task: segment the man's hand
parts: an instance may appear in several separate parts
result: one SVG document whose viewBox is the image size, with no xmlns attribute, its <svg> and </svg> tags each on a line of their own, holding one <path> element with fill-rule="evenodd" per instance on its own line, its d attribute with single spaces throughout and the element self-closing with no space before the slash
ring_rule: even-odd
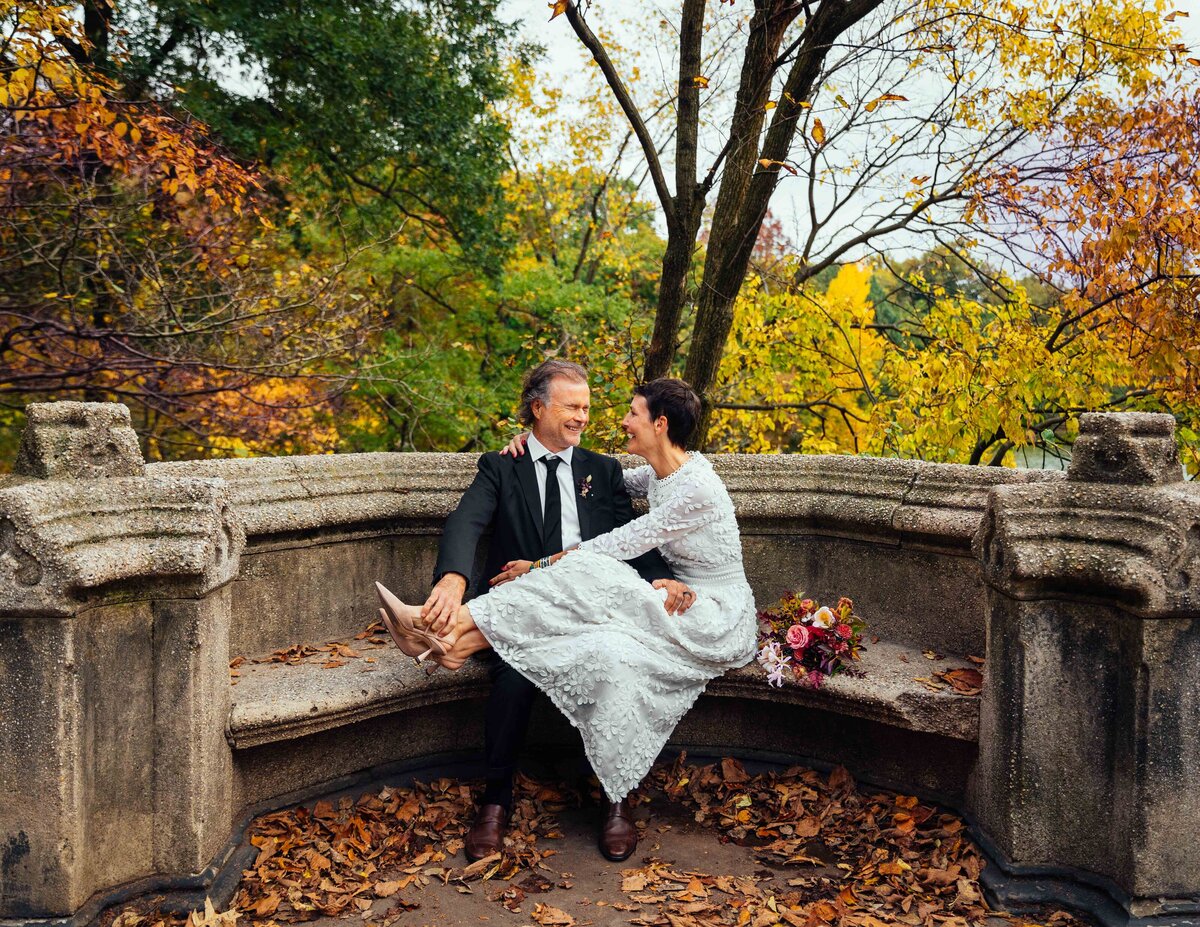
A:
<svg viewBox="0 0 1200 927">
<path fill-rule="evenodd" d="M 685 584 L 673 579 L 658 579 L 653 581 L 652 586 L 656 589 L 666 589 L 668 593 L 664 606 L 668 614 L 672 615 L 685 613 L 696 600 L 696 594 Z"/>
<path fill-rule="evenodd" d="M 428 629 L 435 634 L 440 634 L 453 625 L 457 611 L 461 606 L 467 587 L 467 578 L 458 573 L 448 572 L 437 582 L 423 606 L 421 613 Z"/>
<path fill-rule="evenodd" d="M 507 562 L 503 566 L 503 571 L 490 579 L 489 586 L 497 586 L 511 581 L 529 572 L 532 566 L 532 561 L 526 560 L 515 560 Z"/>
</svg>

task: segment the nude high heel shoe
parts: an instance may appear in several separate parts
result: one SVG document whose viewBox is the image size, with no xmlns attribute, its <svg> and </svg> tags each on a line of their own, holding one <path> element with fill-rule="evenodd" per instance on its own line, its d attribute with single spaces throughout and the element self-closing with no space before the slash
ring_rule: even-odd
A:
<svg viewBox="0 0 1200 927">
<path fill-rule="evenodd" d="M 400 649 L 420 663 L 431 655 L 444 656 L 453 645 L 454 639 L 441 637 L 415 625 L 405 614 L 406 605 L 381 583 L 375 582 L 377 593 L 383 605 L 381 611 L 384 623 L 394 641 Z M 407 646 L 401 643 L 402 639 L 407 642 Z M 420 645 L 426 649 L 420 651 Z"/>
<path fill-rule="evenodd" d="M 412 658 L 419 664 L 432 653 L 429 649 L 423 650 L 414 640 L 403 635 L 395 625 L 387 611 L 380 607 L 379 612 L 381 621 L 395 644 L 403 653 Z"/>
</svg>

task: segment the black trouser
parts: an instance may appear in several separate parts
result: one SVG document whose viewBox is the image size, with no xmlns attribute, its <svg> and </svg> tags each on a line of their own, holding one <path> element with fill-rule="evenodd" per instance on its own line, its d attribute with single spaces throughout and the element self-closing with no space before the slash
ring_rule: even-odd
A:
<svg viewBox="0 0 1200 927">
<path fill-rule="evenodd" d="M 489 673 L 492 684 L 485 711 L 485 764 L 486 788 L 480 804 L 499 804 L 511 809 L 513 780 L 517 759 L 527 734 L 533 703 L 538 691 L 535 685 L 493 652 L 490 660 Z"/>
</svg>

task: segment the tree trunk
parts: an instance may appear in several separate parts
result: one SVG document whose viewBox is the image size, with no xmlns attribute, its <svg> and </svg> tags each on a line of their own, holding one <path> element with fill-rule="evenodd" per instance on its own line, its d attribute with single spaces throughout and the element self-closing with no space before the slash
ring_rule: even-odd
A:
<svg viewBox="0 0 1200 927">
<path fill-rule="evenodd" d="M 785 30 L 800 9 L 784 0 L 758 0 L 751 24 L 720 193 L 713 217 L 701 293 L 685 376 L 702 398 L 702 417 L 693 439 L 694 447 L 704 447 L 713 403 L 709 394 L 714 385 L 733 320 L 733 304 L 749 270 L 749 261 L 778 180 L 780 165 L 787 160 L 802 116 L 820 77 L 831 45 L 841 34 L 877 7 L 882 0 L 824 0 L 814 11 L 794 45 L 794 58 L 760 152 L 758 144 L 766 114 L 765 106 Z"/>
<path fill-rule="evenodd" d="M 807 0 L 754 0 L 755 11 L 751 20 L 728 141 L 702 182 L 697 182 L 698 127 L 701 56 L 705 0 L 684 0 L 681 16 L 674 195 L 670 192 L 653 139 L 601 41 L 585 22 L 574 0 L 567 0 L 564 11 L 571 26 L 596 61 L 639 142 L 664 213 L 668 230 L 653 337 L 645 355 L 644 378 L 652 379 L 670 372 L 687 294 L 686 282 L 704 203 L 720 169 L 722 178 L 713 220 L 696 322 L 685 375 L 700 394 L 705 410 L 695 440 L 702 446 L 706 435 L 711 392 L 732 323 L 733 303 L 748 271 L 749 260 L 778 179 L 779 167 L 785 160 L 833 42 L 846 30 L 880 5 L 883 0 L 820 0 L 815 10 Z M 791 64 L 780 99 L 776 103 L 761 154 L 759 148 L 774 76 L 789 60 Z M 808 16 L 802 32 L 782 56 L 780 52 L 786 30 L 802 11 Z"/>
<path fill-rule="evenodd" d="M 675 356 L 676 344 L 683 308 L 687 300 L 686 284 L 696 232 L 692 231 L 690 236 L 681 231 L 669 233 L 667 246 L 663 258 L 658 302 L 652 339 L 646 352 L 643 376 L 645 381 L 668 375 Z"/>
<path fill-rule="evenodd" d="M 702 417 L 692 441 L 697 448 L 704 445 L 710 414 L 710 394 L 733 320 L 733 305 L 748 270 L 750 256 L 766 211 L 764 203 L 761 215 L 749 218 L 746 214 L 751 182 L 758 170 L 758 143 L 766 116 L 772 76 L 785 30 L 800 9 L 786 0 L 757 0 L 743 61 L 723 176 L 713 217 L 702 287 L 685 376 L 702 400 Z"/>
<path fill-rule="evenodd" d="M 663 259 L 658 302 L 653 336 L 645 355 L 644 379 L 648 380 L 667 375 L 674 360 L 683 307 L 687 301 L 687 280 L 704 202 L 704 194 L 697 182 L 700 88 L 697 78 L 701 77 L 705 0 L 684 0 L 681 14 L 676 145 L 676 181 L 672 209 L 668 210 L 668 242 Z"/>
</svg>

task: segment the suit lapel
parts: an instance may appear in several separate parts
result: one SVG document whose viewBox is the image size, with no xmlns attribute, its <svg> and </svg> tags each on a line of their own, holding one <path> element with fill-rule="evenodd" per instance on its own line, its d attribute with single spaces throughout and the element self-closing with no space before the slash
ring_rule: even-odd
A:
<svg viewBox="0 0 1200 927">
<path fill-rule="evenodd" d="M 572 469 L 573 485 L 575 489 L 575 501 L 578 517 L 581 539 L 585 540 L 590 539 L 590 509 L 587 498 L 580 495 L 579 488 L 584 485 L 587 477 L 591 475 L 588 454 L 577 446 L 572 454 Z"/>
<path fill-rule="evenodd" d="M 530 454 L 524 454 L 516 459 L 515 463 L 518 482 L 523 494 L 527 508 L 533 523 L 538 544 L 540 547 L 543 529 L 543 522 L 540 497 L 537 484 L 537 476 L 534 462 Z"/>
</svg>

